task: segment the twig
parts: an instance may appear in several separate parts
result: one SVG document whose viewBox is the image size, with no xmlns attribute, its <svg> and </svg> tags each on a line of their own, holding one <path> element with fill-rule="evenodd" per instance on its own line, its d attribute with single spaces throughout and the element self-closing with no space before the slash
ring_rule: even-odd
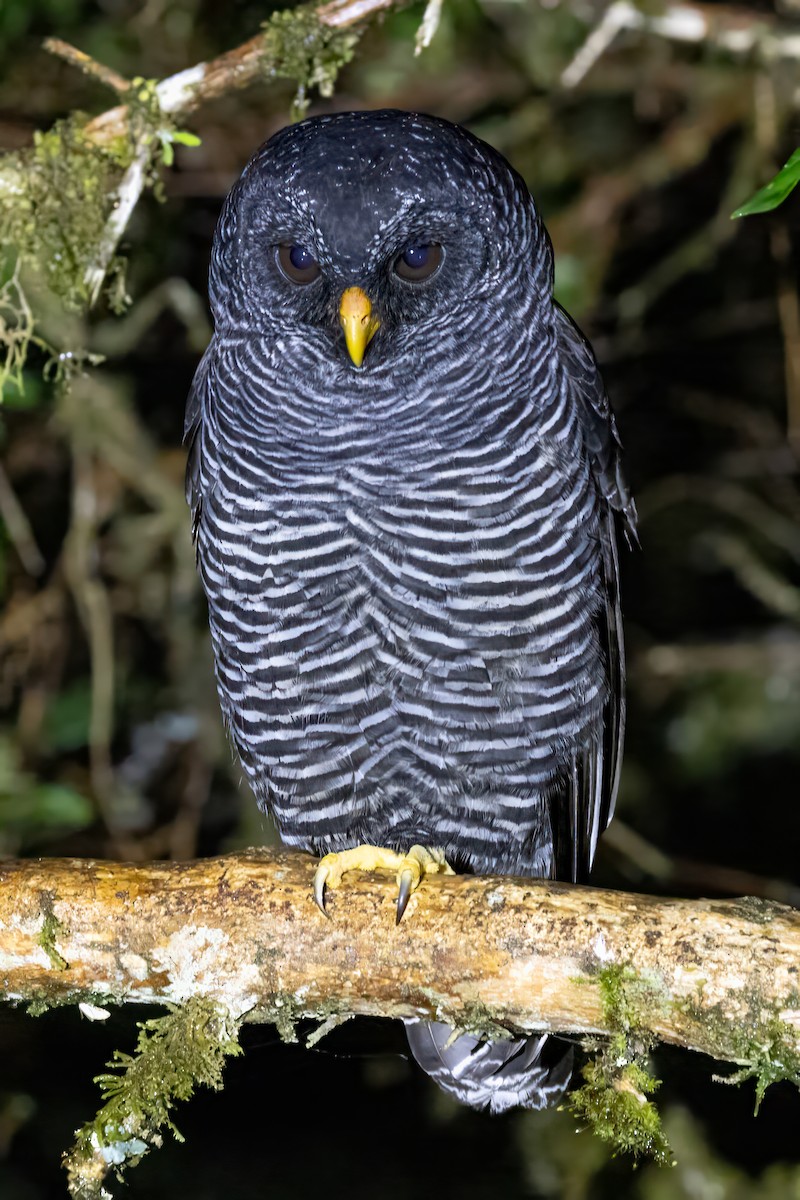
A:
<svg viewBox="0 0 800 1200">
<path fill-rule="evenodd" d="M 331 0 L 331 2 L 321 5 L 317 11 L 317 17 L 324 24 L 334 28 L 343 28 L 369 19 L 381 12 L 407 4 L 411 0 L 384 0 Z"/>
<path fill-rule="evenodd" d="M 111 68 L 93 59 L 89 55 L 68 43 L 58 38 L 47 38 L 43 43 L 43 48 L 48 52 L 60 58 L 119 93 L 124 93 L 131 87 L 130 82 Z"/>
<path fill-rule="evenodd" d="M 800 590 L 758 555 L 751 545 L 742 538 L 727 534 L 705 534 L 703 541 L 712 551 L 720 563 L 730 569 L 742 587 L 778 616 L 800 622 Z"/>
<path fill-rule="evenodd" d="M 735 519 L 791 556 L 796 562 L 800 562 L 800 528 L 795 521 L 740 484 L 709 476 L 676 475 L 666 477 L 642 491 L 636 502 L 642 523 L 673 505 L 691 502 L 715 508 Z"/>
<path fill-rule="evenodd" d="M 771 229 L 771 251 L 778 269 L 777 292 L 777 306 L 783 340 L 787 398 L 787 428 L 789 444 L 800 453 L 800 300 L 795 273 L 792 267 L 792 253 L 791 242 L 786 225 L 782 222 L 775 222 Z"/>
<path fill-rule="evenodd" d="M 73 444 L 73 489 L 71 523 L 65 542 L 63 559 L 65 572 L 89 645 L 91 669 L 91 703 L 89 737 L 90 768 L 93 792 L 100 813 L 112 835 L 114 830 L 109 806 L 114 783 L 110 749 L 114 722 L 114 691 L 115 671 L 113 618 L 108 593 L 96 567 L 98 517 L 93 464 L 87 446 L 76 439 Z"/>
<path fill-rule="evenodd" d="M 96 302 L 117 247 L 144 188 L 147 171 L 152 155 L 152 145 L 143 143 L 137 147 L 133 159 L 126 170 L 113 198 L 111 211 L 93 259 L 86 269 L 84 279 L 92 305 Z"/>
<path fill-rule="evenodd" d="M 422 21 L 417 31 L 415 49 L 415 55 L 418 55 L 431 44 L 440 22 L 443 4 L 443 0 L 428 0 Z"/>
<path fill-rule="evenodd" d="M 561 77 L 562 86 L 569 89 L 577 86 L 610 47 L 622 30 L 629 27 L 631 5 L 621 1 L 610 5 L 569 64 L 563 71 Z"/>
<path fill-rule="evenodd" d="M 758 640 L 690 643 L 657 644 L 637 653 L 631 661 L 631 675 L 644 675 L 661 680 L 682 680 L 709 673 L 748 673 L 760 676 L 771 676 L 777 673 L 791 674 L 800 671 L 800 636 L 785 632 L 778 636 L 770 634 Z M 604 837 L 605 842 L 612 836 L 610 828 Z"/>
</svg>

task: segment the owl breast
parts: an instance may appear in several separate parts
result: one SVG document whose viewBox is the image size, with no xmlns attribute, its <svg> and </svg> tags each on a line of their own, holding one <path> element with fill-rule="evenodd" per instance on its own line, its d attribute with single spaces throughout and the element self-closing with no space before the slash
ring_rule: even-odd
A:
<svg viewBox="0 0 800 1200">
<path fill-rule="evenodd" d="M 478 462 L 452 460 L 445 469 L 387 472 L 385 464 L 284 479 L 279 485 L 254 476 L 227 489 L 224 465 L 206 506 L 199 535 L 223 707 L 256 797 L 275 817 L 284 841 L 320 852 L 364 840 L 387 845 L 436 844 L 464 865 L 550 874 L 553 865 L 548 801 L 558 788 L 558 765 L 596 717 L 606 697 L 605 671 L 592 618 L 599 595 L 595 497 L 585 468 L 566 480 L 560 462 L 533 447 L 509 470 L 507 445 L 498 444 Z"/>
</svg>

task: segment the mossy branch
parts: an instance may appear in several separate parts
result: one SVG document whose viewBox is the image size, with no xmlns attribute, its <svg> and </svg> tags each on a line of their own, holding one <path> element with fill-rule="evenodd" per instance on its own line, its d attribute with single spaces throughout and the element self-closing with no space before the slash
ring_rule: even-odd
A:
<svg viewBox="0 0 800 1200">
<path fill-rule="evenodd" d="M 406 0 L 338 0 L 321 6 L 303 5 L 273 13 L 258 34 L 240 46 L 208 62 L 198 64 L 162 80 L 125 79 L 59 39 L 47 39 L 45 48 L 111 87 L 124 102 L 91 119 L 77 113 L 35 137 L 33 147 L 0 156 L 0 236 L 5 252 L 0 258 L 0 389 L 9 381 L 20 387 L 28 349 L 34 344 L 42 350 L 50 367 L 63 374 L 86 362 L 74 346 L 67 356 L 41 338 L 31 297 L 44 285 L 69 311 L 84 312 L 96 302 L 104 288 L 114 311 L 127 305 L 123 262 L 116 250 L 143 190 L 158 184 L 160 168 L 173 162 L 173 143 L 196 144 L 200 140 L 178 127 L 178 122 L 209 101 L 261 79 L 292 78 L 298 87 L 292 115 L 303 115 L 313 91 L 330 96 L 341 68 L 351 60 L 368 19 L 381 11 L 401 6 Z"/>
<path fill-rule="evenodd" d="M 657 1085 L 647 1071 L 647 1054 L 658 1040 L 699 1051 L 740 1068 L 731 1079 L 755 1078 L 758 1098 L 769 1083 L 786 1078 L 800 1085 L 800 912 L 781 905 L 748 899 L 724 901 L 662 899 L 541 881 L 461 876 L 431 876 L 412 897 L 402 923 L 395 925 L 395 883 L 387 876 L 353 874 L 328 896 L 328 918 L 318 910 L 311 895 L 315 861 L 301 854 L 253 852 L 191 863 L 127 864 L 65 860 L 20 861 L 0 864 L 0 998 L 40 1012 L 51 1006 L 77 1002 L 88 1016 L 102 1019 L 109 1004 L 166 1003 L 172 1012 L 144 1026 L 137 1053 L 111 1065 L 122 1077 L 102 1076 L 105 1104 L 67 1158 L 75 1197 L 101 1198 L 104 1174 L 158 1145 L 173 1104 L 200 1083 L 219 1086 L 223 1059 L 235 1051 L 241 1021 L 272 1021 L 289 1041 L 299 1019 L 317 1019 L 327 1028 L 352 1014 L 444 1020 L 461 1029 L 487 1034 L 541 1030 L 585 1036 L 597 1052 L 571 1102 L 574 1111 L 620 1148 L 670 1161 L 656 1113 L 646 1097 Z"/>
<path fill-rule="evenodd" d="M 312 898 L 313 861 L 302 854 L 254 852 L 191 863 L 125 864 L 61 860 L 7 862 L 0 865 L 0 999 L 25 1004 L 183 1002 L 195 996 L 215 999 L 238 1018 L 273 1021 L 279 1008 L 297 1018 L 363 1013 L 389 1017 L 436 1017 L 466 1028 L 492 1022 L 513 1030 L 541 1030 L 615 1036 L 621 1029 L 689 1048 L 752 1070 L 759 1077 L 775 1074 L 800 1080 L 800 912 L 780 905 L 750 899 L 722 901 L 662 899 L 549 882 L 463 876 L 429 878 L 411 899 L 405 919 L 395 928 L 393 887 L 387 877 L 352 874 L 330 897 L 330 918 L 321 915 Z"/>
<path fill-rule="evenodd" d="M 176 1102 L 189 1099 L 199 1084 L 220 1090 L 225 1058 L 242 1053 L 238 1041 L 238 1024 L 224 1007 L 204 998 L 194 998 L 164 1016 L 141 1023 L 135 1053 L 130 1055 L 117 1051 L 109 1064 L 110 1072 L 96 1078 L 105 1101 L 95 1118 L 78 1131 L 73 1147 L 64 1157 L 72 1200 L 102 1200 L 109 1195 L 102 1184 L 112 1169 L 120 1179 L 124 1168 L 136 1165 L 149 1150 L 161 1146 L 164 1129 L 183 1140 L 170 1115 Z"/>
</svg>

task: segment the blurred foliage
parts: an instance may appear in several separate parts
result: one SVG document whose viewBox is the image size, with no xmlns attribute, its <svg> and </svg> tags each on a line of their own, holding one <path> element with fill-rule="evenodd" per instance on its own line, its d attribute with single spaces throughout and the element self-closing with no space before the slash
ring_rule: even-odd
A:
<svg viewBox="0 0 800 1200">
<path fill-rule="evenodd" d="M 48 783 L 21 768 L 16 742 L 7 735 L 0 735 L 0 847 L 4 855 L 16 856 L 42 842 L 86 827 L 93 819 L 93 808 L 86 796 L 63 784 Z"/>
<path fill-rule="evenodd" d="M 589 0 L 446 0 L 439 29 L 425 53 L 413 55 L 423 7 L 414 4 L 370 25 L 329 100 L 311 110 L 387 106 L 423 109 L 466 124 L 508 156 L 531 184 L 556 245 L 556 292 L 592 337 L 617 411 L 641 514 L 642 553 L 622 554 L 629 656 L 629 736 L 617 828 L 600 851 L 598 882 L 707 895 L 741 887 L 782 899 L 798 880 L 800 733 L 800 306 L 797 299 L 799 191 L 757 221 L 730 222 L 731 209 L 773 173 L 796 143 L 797 65 L 629 32 L 611 43 L 576 88 L 561 79 L 599 17 Z M 275 836 L 246 794 L 221 727 L 183 496 L 182 409 L 194 369 L 209 334 L 204 280 L 214 223 L 224 195 L 257 145 L 287 120 L 296 93 L 293 80 L 269 79 L 203 108 L 188 122 L 197 147 L 170 138 L 171 170 L 158 152 L 162 201 L 144 196 L 122 241 L 131 307 L 118 317 L 106 297 L 92 312 L 19 272 L 7 246 L 0 261 L 0 329 L 6 376 L 0 420 L 0 848 L 1 852 L 187 858 Z M 354 1022 L 311 1051 L 279 1047 L 261 1031 L 243 1031 L 249 1054 L 230 1067 L 225 1096 L 193 1101 L 182 1124 L 192 1152 L 166 1148 L 131 1177 L 130 1197 L 261 1195 L 296 1196 L 319 1191 L 319 1167 L 303 1172 L 312 1136 L 315 1161 L 346 1180 L 352 1196 L 418 1191 L 420 1155 L 437 1156 L 449 1189 L 465 1198 L 490 1195 L 639 1200 L 800 1197 L 797 1093 L 786 1084 L 770 1090 L 754 1120 L 752 1084 L 727 1089 L 711 1081 L 713 1065 L 689 1055 L 656 1054 L 668 1138 L 678 1167 L 632 1169 L 564 1112 L 512 1114 L 495 1122 L 455 1108 L 400 1058 L 400 1040 L 365 1050 L 376 1037 Z M 64 173 L 81 135 L 70 114 L 101 112 L 115 101 L 107 87 L 41 51 L 44 36 L 64 37 L 126 78 L 159 79 L 251 38 L 280 6 L 248 0 L 5 0 L 0 9 L 0 143 L 37 195 L 26 229 L 5 230 L 22 245 L 33 220 L 52 251 L 46 274 L 70 299 L 61 207 L 76 209 L 94 246 L 105 217 L 103 183 L 124 168 L 124 146 L 96 160 L 84 197 Z M 96 1102 L 88 1082 L 115 1045 L 135 1043 L 130 1016 L 90 1028 L 65 1012 L 30 1022 L 6 1013 L 0 1024 L 8 1099 L 0 1102 L 0 1193 L 4 1200 L 39 1200 L 63 1194 L 57 1157 Z M 740 20 L 796 28 L 797 6 L 761 0 L 741 10 Z M 326 69 L 325 47 L 311 48 L 302 70 Z M 406 1148 L 387 1166 L 387 1131 Z M 34 337 L 26 364 L 19 347 Z"/>
</svg>

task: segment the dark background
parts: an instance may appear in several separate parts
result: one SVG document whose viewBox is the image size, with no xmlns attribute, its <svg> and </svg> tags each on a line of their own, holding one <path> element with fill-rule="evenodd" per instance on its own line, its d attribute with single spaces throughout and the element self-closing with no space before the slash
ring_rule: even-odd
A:
<svg viewBox="0 0 800 1200">
<path fill-rule="evenodd" d="M 799 142 L 796 60 L 763 67 L 706 44 L 678 45 L 648 34 L 623 35 L 574 90 L 558 81 L 598 14 L 590 4 L 449 1 L 431 49 L 412 55 L 420 5 L 391 15 L 366 34 L 333 99 L 311 109 L 392 106 L 426 110 L 466 124 L 509 156 L 533 189 L 556 244 L 558 295 L 593 339 L 616 408 L 641 516 L 642 551 L 623 553 L 623 590 L 629 657 L 629 734 L 618 817 L 602 844 L 594 880 L 610 886 L 684 895 L 756 894 L 796 903 L 800 825 L 800 489 L 787 412 L 800 412 L 800 321 L 797 292 L 799 196 L 771 215 L 730 222 L 729 213 L 772 174 Z M 3 477 L 21 507 L 0 495 L 0 854 L 187 858 L 270 840 L 274 835 L 247 795 L 221 729 L 182 493 L 181 416 L 192 374 L 209 334 L 204 280 L 214 223 L 224 195 L 256 146 L 287 120 L 293 87 L 271 81 L 209 105 L 187 123 L 203 140 L 163 175 L 163 196 L 145 195 L 124 238 L 132 307 L 119 318 L 102 305 L 89 317 L 48 312 L 47 334 L 59 344 L 81 344 L 107 358 L 64 393 L 44 381 L 36 354 L 26 368 L 24 392 L 9 383 L 1 416 Z M 246 1056 L 229 1064 L 223 1094 L 202 1093 L 175 1115 L 187 1143 L 169 1142 L 128 1176 L 130 1197 L 272 1197 L 406 1195 L 718 1200 L 800 1198 L 800 1097 L 789 1083 L 773 1087 L 754 1118 L 752 1084 L 734 1088 L 711 1081 L 718 1066 L 689 1053 L 657 1052 L 661 1109 L 679 1164 L 670 1171 L 615 1158 L 565 1112 L 481 1116 L 453 1106 L 406 1061 L 402 1033 L 385 1024 L 352 1023 L 309 1050 L 282 1045 L 270 1028 L 245 1028 Z M 75 108 L 99 113 L 114 96 L 41 50 L 42 37 L 58 34 L 127 76 L 162 77 L 233 47 L 256 32 L 270 5 L 206 0 L 6 0 L 0 11 L 0 144 L 11 151 Z M 0 1015 L 0 1198 L 41 1200 L 66 1194 L 58 1156 L 99 1103 L 93 1078 L 115 1049 L 133 1049 L 136 1013 L 115 1014 L 106 1025 L 88 1024 L 72 1009 L 32 1018 L 6 1008 Z M 798 9 L 763 4 L 742 9 L 745 23 L 761 18 L 798 32 Z"/>
</svg>

